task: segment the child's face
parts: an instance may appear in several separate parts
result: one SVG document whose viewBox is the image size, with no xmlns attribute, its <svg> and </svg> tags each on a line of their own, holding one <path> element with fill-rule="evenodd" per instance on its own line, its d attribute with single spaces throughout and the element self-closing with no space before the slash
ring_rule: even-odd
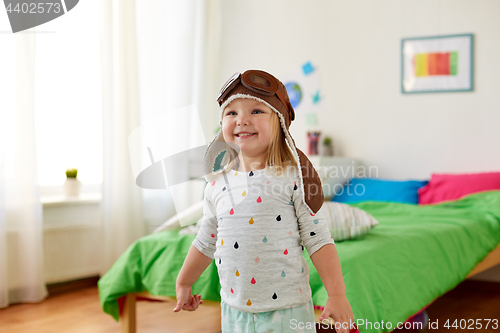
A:
<svg viewBox="0 0 500 333">
<path fill-rule="evenodd" d="M 271 135 L 270 120 L 273 111 L 263 103 L 250 99 L 243 99 L 239 98 L 234 100 L 225 108 L 222 120 L 222 130 L 225 141 L 237 144 L 240 148 L 243 155 L 258 158 L 263 158 L 270 143 Z M 252 134 L 250 135 L 237 135 L 244 132 Z"/>
</svg>

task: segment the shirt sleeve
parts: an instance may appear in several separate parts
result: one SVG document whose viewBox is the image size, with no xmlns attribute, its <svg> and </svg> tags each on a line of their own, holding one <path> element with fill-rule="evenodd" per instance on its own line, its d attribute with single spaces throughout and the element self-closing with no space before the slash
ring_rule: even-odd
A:
<svg viewBox="0 0 500 333">
<path fill-rule="evenodd" d="M 204 202 L 203 215 L 200 227 L 197 235 L 192 243 L 199 251 L 209 258 L 214 259 L 214 253 L 216 249 L 217 231 L 217 221 L 216 210 L 211 198 L 210 183 L 207 183 L 204 193 Z"/>
<path fill-rule="evenodd" d="M 321 208 L 316 214 L 312 215 L 305 203 L 303 199 L 303 193 L 299 182 L 299 178 L 296 179 L 292 196 L 295 210 L 298 221 L 300 236 L 307 251 L 310 256 L 326 244 L 335 244 L 327 224 L 323 210 Z"/>
</svg>

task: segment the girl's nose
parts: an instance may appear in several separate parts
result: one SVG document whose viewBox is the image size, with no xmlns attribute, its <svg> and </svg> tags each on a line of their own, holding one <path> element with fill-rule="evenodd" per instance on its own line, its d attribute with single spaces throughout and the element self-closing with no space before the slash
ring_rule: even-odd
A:
<svg viewBox="0 0 500 333">
<path fill-rule="evenodd" d="M 248 115 L 247 115 L 243 113 L 243 114 L 240 115 L 237 120 L 237 125 L 241 126 L 244 125 L 248 125 L 249 119 Z"/>
</svg>

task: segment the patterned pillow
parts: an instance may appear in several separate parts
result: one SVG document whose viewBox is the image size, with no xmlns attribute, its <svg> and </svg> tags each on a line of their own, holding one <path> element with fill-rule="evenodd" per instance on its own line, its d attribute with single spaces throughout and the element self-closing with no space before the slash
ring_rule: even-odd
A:
<svg viewBox="0 0 500 333">
<path fill-rule="evenodd" d="M 351 206 L 347 204 L 329 201 L 323 203 L 322 209 L 324 215 L 332 235 L 334 241 L 338 241 L 350 239 L 353 239 L 368 232 L 379 223 L 373 216 L 362 210 Z"/>
</svg>

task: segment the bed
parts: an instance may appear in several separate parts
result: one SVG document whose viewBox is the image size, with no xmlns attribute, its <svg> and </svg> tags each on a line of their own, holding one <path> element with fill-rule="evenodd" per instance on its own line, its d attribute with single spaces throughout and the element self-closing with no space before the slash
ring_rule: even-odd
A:
<svg viewBox="0 0 500 333">
<path fill-rule="evenodd" d="M 389 332 L 391 329 L 375 328 L 377 322 L 390 323 L 393 330 L 400 323 L 410 321 L 427 307 L 437 298 L 452 289 L 465 279 L 500 263 L 500 191 L 493 190 L 468 195 L 460 199 L 438 204 L 422 206 L 402 203 L 370 201 L 350 204 L 369 213 L 379 221 L 379 225 L 366 234 L 355 239 L 336 242 L 347 291 L 347 296 L 357 321 L 359 332 Z M 103 311 L 122 323 L 122 332 L 135 333 L 135 302 L 142 299 L 162 301 L 175 299 L 175 280 L 195 234 L 180 234 L 178 230 L 168 230 L 143 237 L 130 246 L 98 282 L 100 300 Z M 220 301 L 220 287 L 215 262 L 212 263 L 193 286 L 193 293 L 201 294 L 206 302 L 218 306 Z M 303 253 L 310 267 L 310 283 L 313 293 L 313 299 L 318 317 L 327 300 L 327 294 L 315 269 L 306 252 Z"/>
</svg>

